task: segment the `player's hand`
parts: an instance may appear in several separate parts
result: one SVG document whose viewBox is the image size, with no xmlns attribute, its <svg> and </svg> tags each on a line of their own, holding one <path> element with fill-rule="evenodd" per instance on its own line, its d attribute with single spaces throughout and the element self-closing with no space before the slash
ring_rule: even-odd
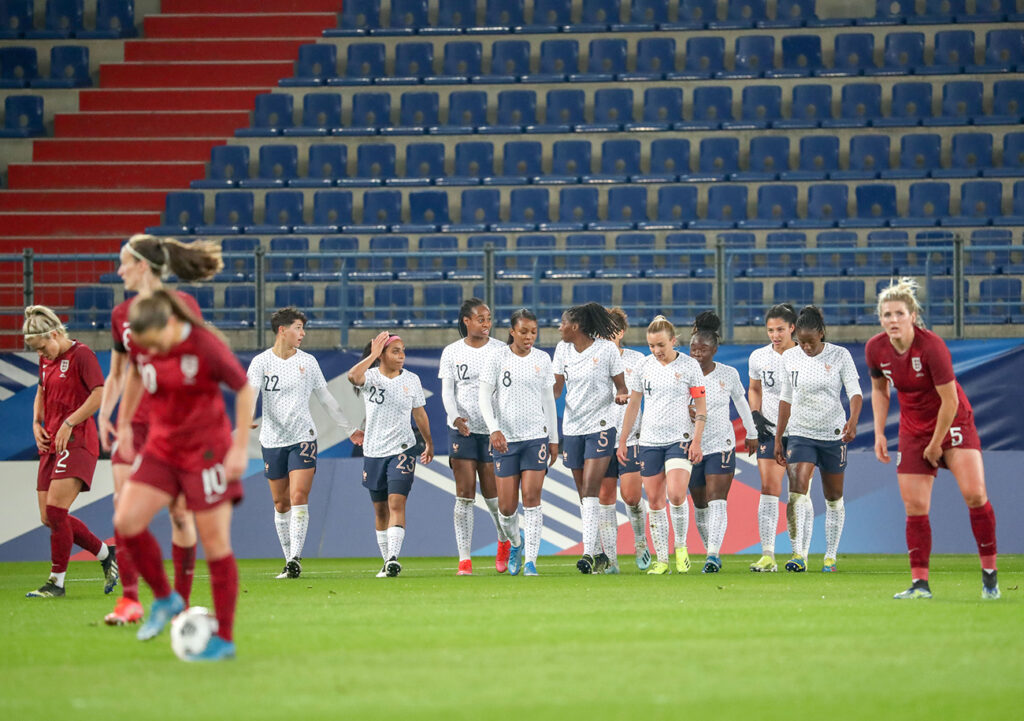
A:
<svg viewBox="0 0 1024 721">
<path fill-rule="evenodd" d="M 746 438 L 745 441 L 745 446 L 748 456 L 751 456 L 757 452 L 759 443 L 757 438 Z"/>
<path fill-rule="evenodd" d="M 57 453 L 61 453 L 65 451 L 68 442 L 73 432 L 73 428 L 62 422 L 57 432 L 54 437 L 54 451 Z"/>
<path fill-rule="evenodd" d="M 774 436 L 775 428 L 775 424 L 765 418 L 760 411 L 752 411 L 752 417 L 758 433 L 758 441 L 765 443 Z"/>
<path fill-rule="evenodd" d="M 876 436 L 874 446 L 874 451 L 877 459 L 884 464 L 890 464 L 890 457 L 887 448 L 887 442 L 885 438 L 880 436 Z"/>
<path fill-rule="evenodd" d="M 630 397 L 630 393 L 628 392 L 624 394 L 617 394 L 615 397 L 615 403 L 618 405 L 627 405 Z"/>
<path fill-rule="evenodd" d="M 931 441 L 926 447 L 923 452 L 924 459 L 930 463 L 932 467 L 937 468 L 942 457 L 943 453 L 940 442 Z"/>
<path fill-rule="evenodd" d="M 434 448 L 431 440 L 425 440 L 425 448 L 419 458 L 420 462 L 423 464 L 428 464 L 434 459 Z"/>
<path fill-rule="evenodd" d="M 389 331 L 383 331 L 375 337 L 371 342 L 371 349 L 370 356 L 376 359 L 381 355 L 390 336 Z"/>
<path fill-rule="evenodd" d="M 116 438 L 116 429 L 113 423 L 109 417 L 106 418 L 100 417 L 98 423 L 99 439 L 103 450 L 109 453 L 112 448 L 112 439 Z"/>
<path fill-rule="evenodd" d="M 696 439 L 689 444 L 687 452 L 688 459 L 694 464 L 700 463 L 703 459 L 703 454 L 699 440 Z"/>
<path fill-rule="evenodd" d="M 696 407 L 690 403 L 687 408 L 689 416 L 691 422 L 695 422 L 696 418 Z"/>
<path fill-rule="evenodd" d="M 467 419 L 462 417 L 455 418 L 454 425 L 455 428 L 461 436 L 466 437 L 470 436 L 470 431 L 468 427 Z"/>
<path fill-rule="evenodd" d="M 43 424 L 39 422 L 33 422 L 33 432 L 37 448 L 42 453 L 49 452 L 51 439 Z"/>
<path fill-rule="evenodd" d="M 551 467 L 555 463 L 558 458 L 559 452 L 559 443 L 548 443 L 548 466 Z"/>
<path fill-rule="evenodd" d="M 490 443 L 493 450 L 499 453 L 505 453 L 508 449 L 508 444 L 506 438 L 500 430 L 490 434 Z"/>
<path fill-rule="evenodd" d="M 232 445 L 224 459 L 223 464 L 226 480 L 231 481 L 241 479 L 247 465 L 247 448 Z"/>
<path fill-rule="evenodd" d="M 851 418 L 844 425 L 842 437 L 843 442 L 850 443 L 856 436 L 856 422 Z"/>
<path fill-rule="evenodd" d="M 133 439 L 133 431 L 130 424 L 124 425 L 119 424 L 117 428 L 116 437 L 119 455 L 129 464 L 133 462 L 136 456 Z"/>
<path fill-rule="evenodd" d="M 628 463 L 628 451 L 625 443 L 620 443 L 617 448 L 616 452 L 616 456 L 620 464 L 624 466 Z"/>
<path fill-rule="evenodd" d="M 781 466 L 785 467 L 787 464 L 781 438 L 777 435 L 774 448 L 774 456 L 777 463 Z"/>
<path fill-rule="evenodd" d="M 364 430 L 360 429 L 356 429 L 349 437 L 350 441 L 355 445 L 363 445 L 365 436 Z"/>
</svg>

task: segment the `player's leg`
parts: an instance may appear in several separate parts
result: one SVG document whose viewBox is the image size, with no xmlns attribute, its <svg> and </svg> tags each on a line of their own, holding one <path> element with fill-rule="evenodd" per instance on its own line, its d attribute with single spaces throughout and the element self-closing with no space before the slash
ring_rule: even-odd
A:
<svg viewBox="0 0 1024 721">
<path fill-rule="evenodd" d="M 477 475 L 479 479 L 481 493 L 495 526 L 498 546 L 495 561 L 495 568 L 501 574 L 506 571 L 511 544 L 501 524 L 498 497 L 498 492 L 493 460 L 490 453 L 489 441 L 484 436 L 478 442 Z"/>
<path fill-rule="evenodd" d="M 518 513 L 521 479 L 518 469 L 518 464 L 513 464 L 510 456 L 504 456 L 503 466 L 510 469 L 515 468 L 517 472 L 513 475 L 496 477 L 501 528 L 510 542 L 510 554 L 507 567 L 512 576 L 518 574 L 523 562 L 525 535 L 520 528 Z"/>
<path fill-rule="evenodd" d="M 205 649 L 185 659 L 192 661 L 210 661 L 234 658 L 233 627 L 239 587 L 238 565 L 233 554 L 230 539 L 231 532 L 232 502 L 222 502 L 211 508 L 194 513 L 197 532 L 202 541 L 209 569 L 213 603 L 218 626 L 217 634 L 210 639 Z"/>
<path fill-rule="evenodd" d="M 388 535 L 387 530 L 389 523 L 388 495 L 386 490 L 380 491 L 371 490 L 370 495 L 374 513 L 374 520 L 376 540 L 383 564 L 388 561 Z M 382 577 L 386 576 L 383 565 L 377 576 Z"/>
<path fill-rule="evenodd" d="M 806 570 L 806 549 L 813 526 L 813 515 L 809 518 L 805 508 L 811 503 L 807 493 L 810 485 L 810 480 L 814 472 L 815 466 L 813 462 L 791 461 L 786 468 L 789 482 L 789 502 L 794 508 L 796 535 L 793 557 L 786 565 L 786 571 L 802 572 Z"/>
<path fill-rule="evenodd" d="M 775 558 L 775 541 L 778 523 L 779 505 L 784 469 L 772 459 L 758 457 L 758 468 L 761 481 L 761 489 L 758 508 L 758 522 L 759 534 L 762 550 L 762 557 L 749 568 L 755 572 L 771 572 L 777 569 Z M 789 537 L 793 538 L 794 527 Z M 787 507 L 787 518 L 791 515 Z"/>
<path fill-rule="evenodd" d="M 647 513 L 646 504 L 643 498 L 643 486 L 639 466 L 639 446 L 627 447 L 627 452 L 630 456 L 630 463 L 625 467 L 620 467 L 620 476 L 619 480 L 620 494 L 625 505 L 634 537 L 634 544 L 637 567 L 641 570 L 646 570 L 650 564 L 650 553 L 647 546 Z"/>
<path fill-rule="evenodd" d="M 137 622 L 142 619 L 144 611 L 138 596 L 138 572 L 131 554 L 127 548 L 122 537 L 115 529 L 114 537 L 117 550 L 117 558 L 119 577 L 122 588 L 122 595 L 115 604 L 114 610 L 105 616 L 104 621 L 109 625 L 120 625 Z M 116 510 L 121 495 L 131 473 L 131 466 L 124 463 L 114 463 L 111 467 L 114 488 L 113 503 Z"/>
<path fill-rule="evenodd" d="M 826 500 L 826 515 L 825 519 L 826 541 L 826 550 L 822 570 L 826 572 L 835 572 L 839 545 L 845 521 L 845 507 L 843 498 L 845 459 L 845 448 L 843 448 L 843 462 L 841 466 L 823 459 L 823 464 L 820 468 L 823 492 Z"/>
<path fill-rule="evenodd" d="M 708 510 L 708 533 L 707 556 L 704 572 L 717 572 L 721 570 L 721 552 L 728 524 L 727 499 L 733 478 L 734 466 L 732 472 L 722 473 L 717 471 L 730 470 L 730 465 L 724 454 L 713 454 L 723 460 L 714 467 L 715 473 L 705 473 Z M 731 450 L 728 455 L 733 456 Z"/>
<path fill-rule="evenodd" d="M 692 466 L 688 460 L 677 458 L 666 459 L 666 488 L 670 514 L 673 528 L 676 572 L 681 573 L 687 573 L 691 565 L 688 553 L 687 540 L 689 525 L 689 509 L 687 503 L 687 496 L 691 480 L 691 474 Z"/>
<path fill-rule="evenodd" d="M 196 554 L 197 533 L 195 525 L 194 514 L 187 508 L 184 495 L 179 495 L 171 504 L 169 510 L 171 524 L 172 558 L 174 569 L 174 588 L 183 598 L 187 608 L 193 583 Z"/>
<path fill-rule="evenodd" d="M 654 475 L 643 476 L 642 481 L 650 504 L 649 521 L 652 543 L 655 553 L 656 560 L 652 562 L 647 572 L 653 575 L 662 575 L 670 572 L 669 563 L 669 525 L 667 509 L 667 499 L 666 478 L 663 469 Z"/>
<path fill-rule="evenodd" d="M 301 561 L 309 523 L 309 513 L 308 504 L 315 473 L 315 466 L 289 469 L 290 518 L 290 534 L 289 547 L 290 555 L 287 565 L 287 573 L 289 578 L 298 578 L 301 573 Z"/>
<path fill-rule="evenodd" d="M 83 486 L 81 480 L 74 478 L 60 478 L 51 480 L 46 491 L 41 493 L 42 513 L 50 530 L 51 562 L 51 571 L 47 583 L 36 591 L 28 593 L 27 597 L 57 597 L 64 596 L 64 583 L 72 548 L 75 542 L 76 533 L 68 511 Z M 101 542 L 80 522 L 79 541 L 86 550 L 95 553 L 100 552 Z M 107 549 L 104 543 L 102 549 Z"/>
<path fill-rule="evenodd" d="M 578 569 L 584 573 L 602 573 L 611 564 L 608 556 L 600 557 L 600 534 L 601 514 L 599 494 L 610 459 L 609 455 L 594 457 L 584 457 L 582 472 L 582 494 L 581 503 L 583 527 L 583 556 L 577 564 Z M 590 456 L 589 437 L 586 455 Z M 605 440 L 606 445 L 614 446 L 612 442 Z"/>
<path fill-rule="evenodd" d="M 523 469 L 521 477 L 521 485 L 524 523 L 522 568 L 524 576 L 533 576 L 537 575 L 536 565 L 540 546 L 543 527 L 543 515 L 541 502 L 542 488 L 546 473 L 545 469 Z"/>
<path fill-rule="evenodd" d="M 462 458 L 452 458 L 451 462 L 456 488 L 456 494 L 453 518 L 459 561 L 458 575 L 468 575 L 472 573 L 471 556 L 474 521 L 474 505 L 476 490 L 477 460 Z"/>
<path fill-rule="evenodd" d="M 618 524 L 616 508 L 616 500 L 617 482 L 614 476 L 609 477 L 611 462 L 606 470 L 598 493 L 599 507 L 599 532 L 602 551 L 608 560 L 608 564 L 603 572 L 614 574 L 619 573 L 617 553 Z"/>
<path fill-rule="evenodd" d="M 285 474 L 283 477 L 273 478 L 267 478 L 274 506 L 274 524 L 282 551 L 285 565 L 291 557 L 291 500 L 289 476 Z M 277 577 L 278 578 L 287 578 L 287 565 Z M 264 456 L 266 463 L 266 454 Z"/>
<path fill-rule="evenodd" d="M 401 566 L 399 561 L 405 536 L 407 493 L 392 492 L 389 485 L 388 502 L 389 524 L 387 529 L 388 547 L 388 560 L 386 565 L 387 575 L 392 577 L 400 574 Z"/>
<path fill-rule="evenodd" d="M 949 448 L 944 453 L 944 460 L 956 479 L 969 511 L 972 531 L 976 541 L 983 574 L 983 598 L 991 600 L 1000 598 L 997 577 L 996 518 L 988 497 L 984 477 L 984 469 L 981 451 L 973 448 Z"/>
<path fill-rule="evenodd" d="M 898 473 L 897 478 L 901 496 L 906 510 L 906 539 L 913 583 L 906 591 L 896 594 L 893 598 L 902 599 L 931 598 L 929 583 L 929 565 L 932 542 L 932 537 L 929 517 L 931 496 L 935 478 L 932 474 L 912 473 Z"/>
</svg>

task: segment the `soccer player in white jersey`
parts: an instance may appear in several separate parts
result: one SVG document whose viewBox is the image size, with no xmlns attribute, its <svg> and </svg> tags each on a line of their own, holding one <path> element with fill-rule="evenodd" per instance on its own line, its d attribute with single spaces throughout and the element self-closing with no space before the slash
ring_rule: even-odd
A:
<svg viewBox="0 0 1024 721">
<path fill-rule="evenodd" d="M 721 570 L 722 564 L 720 555 L 727 527 L 727 497 L 735 473 L 736 461 L 735 433 L 730 416 L 730 400 L 736 408 L 746 432 L 745 450 L 749 456 L 757 450 L 757 433 L 738 371 L 734 367 L 713 361 L 720 342 L 721 320 L 713 311 L 706 311 L 696 315 L 690 341 L 690 355 L 699 363 L 704 377 L 707 420 L 702 443 L 703 459 L 693 465 L 689 484 L 699 528 L 707 550 L 707 555 L 703 569 L 703 573 L 715 573 Z M 676 526 L 676 546 L 685 545 L 686 539 Z M 705 512 L 706 527 L 701 529 L 701 511 Z M 676 507 L 670 492 L 674 523 L 676 516 Z M 684 515 L 687 511 L 684 496 L 680 499 Z M 691 404 L 691 413 L 695 413 Z"/>
<path fill-rule="evenodd" d="M 599 493 L 607 468 L 616 448 L 616 425 L 619 415 L 615 404 L 624 405 L 629 400 L 624 381 L 624 369 L 618 349 L 610 339 L 619 328 L 608 311 L 600 304 L 592 302 L 565 310 L 559 328 L 562 340 L 556 347 L 553 362 L 555 376 L 554 395 L 557 399 L 565 388 L 566 394 L 562 433 L 562 455 L 564 465 L 572 471 L 581 502 L 583 553 L 576 566 L 582 574 L 618 572 L 616 546 L 617 525 L 614 521 L 614 505 L 611 509 L 613 526 L 602 526 L 601 545 L 605 550 L 599 554 L 598 540 L 601 517 Z"/>
<path fill-rule="evenodd" d="M 347 378 L 361 392 L 366 412 L 363 448 L 364 461 L 363 484 L 368 490 L 374 507 L 377 542 L 385 562 L 377 577 L 395 577 L 401 572 L 400 555 L 405 535 L 407 498 L 412 486 L 417 458 L 424 464 L 431 463 L 434 453 L 421 382 L 416 374 L 404 369 L 405 347 L 400 337 L 383 331 L 364 348 L 364 358 L 349 370 Z M 422 447 L 418 444 L 410 422 L 410 413 L 424 439 Z"/>
<path fill-rule="evenodd" d="M 308 501 L 316 468 L 318 435 L 309 408 L 310 399 L 313 393 L 347 437 L 356 430 L 343 414 L 336 400 L 327 389 L 327 383 L 316 359 L 299 348 L 305 334 L 306 314 L 294 307 L 284 307 L 271 316 L 271 327 L 275 334 L 274 346 L 255 356 L 247 369 L 248 383 L 262 400 L 262 419 L 260 441 L 265 470 L 275 507 L 275 525 L 285 560 L 285 568 L 276 578 L 298 578 L 301 573 L 301 560 L 309 522 Z"/>
<path fill-rule="evenodd" d="M 651 352 L 632 375 L 630 386 L 631 394 L 622 425 L 631 429 L 644 403 L 640 434 L 640 460 L 642 480 L 648 496 L 650 530 L 656 558 L 646 573 L 653 575 L 669 574 L 669 535 L 666 505 L 668 494 L 685 500 L 692 464 L 702 460 L 702 437 L 707 419 L 704 380 L 699 363 L 674 349 L 677 342 L 675 327 L 664 317 L 659 315 L 650 324 L 647 331 L 647 341 Z M 686 572 L 691 567 L 685 547 L 677 550 L 677 571 Z M 625 464 L 629 461 L 627 438 L 619 438 L 617 454 L 620 463 Z M 682 410 L 692 398 L 695 408 L 693 420 Z M 680 523 L 688 524 L 688 512 L 681 514 Z"/>
<path fill-rule="evenodd" d="M 490 434 L 490 440 L 495 463 L 501 524 L 511 544 L 508 566 L 510 575 L 516 575 L 522 570 L 524 575 L 535 576 L 543 525 L 541 494 L 546 471 L 558 454 L 557 414 L 553 392 L 554 376 L 550 356 L 533 346 L 539 333 L 536 317 L 530 310 L 520 309 L 511 314 L 508 344 L 488 355 L 479 379 L 479 405 Z M 517 512 L 520 498 L 520 489 L 524 511 L 525 532 L 520 530 Z"/>
<path fill-rule="evenodd" d="M 647 544 L 647 511 L 641 479 L 639 450 L 641 417 L 637 416 L 631 428 L 627 429 L 623 426 L 626 406 L 617 405 L 616 433 L 618 438 L 625 438 L 627 463 L 619 463 L 617 454 L 610 459 L 599 494 L 602 546 L 606 537 L 617 540 L 616 499 L 616 481 L 619 482 L 620 491 L 634 535 L 635 561 L 639 570 L 644 571 L 650 567 L 651 557 Z M 620 308 L 612 308 L 610 312 L 617 325 L 617 330 L 612 339 L 618 349 L 623 366 L 627 387 L 645 356 L 638 351 L 620 346 L 629 327 L 627 314 Z"/>
<path fill-rule="evenodd" d="M 766 330 L 770 343 L 753 351 L 748 360 L 749 378 L 748 396 L 754 422 L 758 430 L 758 467 L 761 480 L 761 492 L 758 509 L 758 523 L 762 554 L 761 558 L 749 566 L 752 572 L 776 572 L 775 542 L 778 519 L 778 504 L 785 472 L 774 460 L 775 425 L 777 421 L 783 372 L 782 353 L 796 345 L 793 336 L 797 315 L 791 304 L 786 303 L 773 306 L 766 315 Z M 786 508 L 791 544 L 795 539 L 795 506 L 791 499 Z M 813 506 L 808 495 L 808 502 L 801 505 L 802 511 L 810 513 L 810 521 L 813 526 Z M 807 548 L 793 552 L 806 558 Z M 785 449 L 786 438 L 782 442 Z"/>
<path fill-rule="evenodd" d="M 445 347 L 441 355 L 438 376 L 442 381 L 442 397 L 447 417 L 450 462 L 456 485 L 454 524 L 459 560 L 457 575 L 472 575 L 471 551 L 474 520 L 474 501 L 478 476 L 482 495 L 495 523 L 498 539 L 495 567 L 499 574 L 507 570 L 510 543 L 501 527 L 493 461 L 487 427 L 479 408 L 478 391 L 480 374 L 488 354 L 504 344 L 490 336 L 492 321 L 490 308 L 479 298 L 470 298 L 460 307 L 458 323 L 461 339 Z"/>
<path fill-rule="evenodd" d="M 778 463 L 787 467 L 791 494 L 795 494 L 797 537 L 796 548 L 804 550 L 813 519 L 800 512 L 799 506 L 808 502 L 807 491 L 816 465 L 820 471 L 826 504 L 826 550 L 822 572 L 834 572 L 845 515 L 843 499 L 844 472 L 847 464 L 847 444 L 856 436 L 856 427 L 862 407 L 862 396 L 858 374 L 850 352 L 845 348 L 825 342 L 826 328 L 821 311 L 813 306 L 807 306 L 799 313 L 795 326 L 798 346 L 783 352 L 784 369 L 775 444 L 775 456 Z M 802 572 L 806 570 L 806 556 L 797 556 L 786 563 L 786 571 Z M 845 388 L 851 411 L 848 419 L 841 401 L 841 392 Z M 789 439 L 784 449 L 782 440 L 788 430 Z"/>
</svg>

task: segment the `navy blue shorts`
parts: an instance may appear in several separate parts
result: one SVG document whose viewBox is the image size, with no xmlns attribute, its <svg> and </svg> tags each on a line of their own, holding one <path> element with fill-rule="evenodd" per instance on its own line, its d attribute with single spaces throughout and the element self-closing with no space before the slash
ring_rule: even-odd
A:
<svg viewBox="0 0 1024 721">
<path fill-rule="evenodd" d="M 493 463 L 490 446 L 490 439 L 488 434 L 471 433 L 468 437 L 461 435 L 457 430 L 448 428 L 449 440 L 449 459 L 461 459 L 477 461 L 479 463 Z"/>
<path fill-rule="evenodd" d="M 706 485 L 706 475 L 734 475 L 736 462 L 734 450 L 717 453 L 703 456 L 702 462 L 693 465 L 691 472 L 689 485 L 701 487 Z"/>
<path fill-rule="evenodd" d="M 364 457 L 363 486 L 369 490 L 371 498 L 374 502 L 383 502 L 392 494 L 408 495 L 412 487 L 417 456 L 403 453 L 398 455 L 382 458 Z"/>
<path fill-rule="evenodd" d="M 606 430 L 584 435 L 569 435 L 563 437 L 563 449 L 562 456 L 564 465 L 570 469 L 583 469 L 585 459 L 595 459 L 609 457 L 614 457 L 616 448 L 616 428 Z"/>
<path fill-rule="evenodd" d="M 618 478 L 626 474 L 631 473 L 640 472 L 641 468 L 640 459 L 640 445 L 626 446 L 627 454 L 627 463 L 624 465 L 620 463 L 617 456 L 613 454 L 609 463 L 608 469 L 605 473 L 605 478 Z"/>
<path fill-rule="evenodd" d="M 292 470 L 316 469 L 317 447 L 316 440 L 307 442 L 302 442 L 288 446 L 275 448 L 261 447 L 265 470 L 265 477 L 274 480 L 287 478 Z"/>
<path fill-rule="evenodd" d="M 759 441 L 758 444 L 757 459 L 763 459 L 774 460 L 774 448 L 776 436 L 772 433 L 770 440 L 763 442 Z M 788 445 L 788 436 L 782 438 L 783 449 L 785 451 Z"/>
<path fill-rule="evenodd" d="M 664 472 L 665 462 L 670 459 L 681 459 L 688 460 L 688 441 L 661 446 L 639 446 L 640 463 L 641 476 L 648 477 L 656 476 Z"/>
<path fill-rule="evenodd" d="M 499 477 L 509 477 L 518 475 L 525 471 L 547 470 L 548 464 L 548 438 L 541 438 L 525 441 L 508 443 L 508 448 L 506 452 L 502 453 L 492 450 L 495 466 L 495 475 Z"/>
<path fill-rule="evenodd" d="M 798 463 L 805 462 L 812 463 L 825 473 L 843 473 L 847 464 L 847 444 L 841 440 L 833 441 L 820 441 L 798 436 L 790 436 L 786 452 L 786 459 L 788 463 Z"/>
</svg>

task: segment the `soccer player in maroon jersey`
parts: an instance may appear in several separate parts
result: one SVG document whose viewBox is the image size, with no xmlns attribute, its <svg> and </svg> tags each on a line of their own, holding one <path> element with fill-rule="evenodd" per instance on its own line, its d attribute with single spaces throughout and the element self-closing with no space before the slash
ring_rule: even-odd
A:
<svg viewBox="0 0 1024 721">
<path fill-rule="evenodd" d="M 141 641 L 153 638 L 185 607 L 184 600 L 169 584 L 162 563 L 160 546 L 147 528 L 155 514 L 183 493 L 188 509 L 193 511 L 208 563 L 218 629 L 204 650 L 185 660 L 221 660 L 234 657 L 233 623 L 238 591 L 238 573 L 230 542 L 232 506 L 242 497 L 241 477 L 247 464 L 247 448 L 254 394 L 241 365 L 220 338 L 203 324 L 174 293 L 162 289 L 133 303 L 128 316 L 133 341 L 141 349 L 137 362 L 144 387 L 151 399 L 147 439 L 115 512 L 115 526 L 133 555 L 139 573 L 155 594 L 149 617 L 136 634 Z M 126 413 L 118 418 L 117 433 L 127 455 L 133 455 L 131 420 L 135 409 L 131 394 L 126 397 Z M 221 382 L 234 391 L 236 427 L 233 434 L 221 392 Z"/>
<path fill-rule="evenodd" d="M 920 307 L 916 298 L 917 281 L 904 277 L 893 282 L 879 293 L 877 310 L 883 331 L 869 340 L 864 351 L 871 376 L 876 456 L 883 464 L 890 462 L 884 430 L 890 403 L 889 384 L 896 388 L 900 409 L 897 461 L 897 478 L 907 514 L 906 533 L 912 576 L 912 587 L 894 596 L 898 599 L 932 598 L 928 581 L 931 532 L 929 517 L 931 494 L 938 467 L 948 468 L 953 474 L 968 507 L 982 568 L 982 599 L 999 599 L 995 516 L 986 492 L 981 446 L 970 403 L 956 379 L 948 349 L 940 337 L 923 327 Z"/>
<path fill-rule="evenodd" d="M 86 346 L 68 337 L 65 327 L 49 307 L 34 305 L 25 309 L 23 331 L 27 345 L 39 354 L 39 383 L 35 397 L 32 427 L 40 458 L 37 480 L 38 499 L 42 523 L 50 528 L 51 573 L 47 582 L 40 588 L 27 594 L 31 598 L 65 597 L 64 582 L 73 542 L 100 559 L 104 575 L 104 593 L 110 593 L 118 581 L 118 567 L 114 547 L 109 547 L 92 533 L 83 522 L 67 513 L 80 492 L 90 489 L 99 449 L 94 414 L 99 406 L 104 378 L 95 354 Z"/>
<path fill-rule="evenodd" d="M 189 282 L 210 279 L 223 267 L 219 245 L 199 240 L 186 244 L 175 240 L 145 235 L 134 235 L 121 248 L 118 272 L 124 283 L 125 290 L 138 293 L 138 297 L 146 297 L 163 287 L 163 280 L 171 271 L 182 281 Z M 111 440 L 114 435 L 112 414 L 121 394 L 124 377 L 135 349 L 132 345 L 127 314 L 134 298 L 123 301 L 113 309 L 111 327 L 113 342 L 110 371 L 105 383 L 99 417 L 100 441 L 105 451 L 111 451 Z M 195 562 L 196 531 L 192 514 L 186 510 L 183 498 L 170 506 L 172 554 L 175 571 L 175 588 L 188 603 L 191 589 Z M 133 563 L 122 542 L 118 539 L 120 572 L 123 594 L 105 620 L 109 626 L 137 622 L 142 619 L 144 611 L 138 599 L 138 576 Z M 115 446 L 111 456 L 115 506 L 132 469 L 119 448 Z M 148 421 L 148 404 L 144 396 L 132 421 L 135 452 L 140 450 L 145 441 Z M 197 317 L 201 317 L 200 309 L 192 296 L 179 291 L 179 295 Z"/>
</svg>

